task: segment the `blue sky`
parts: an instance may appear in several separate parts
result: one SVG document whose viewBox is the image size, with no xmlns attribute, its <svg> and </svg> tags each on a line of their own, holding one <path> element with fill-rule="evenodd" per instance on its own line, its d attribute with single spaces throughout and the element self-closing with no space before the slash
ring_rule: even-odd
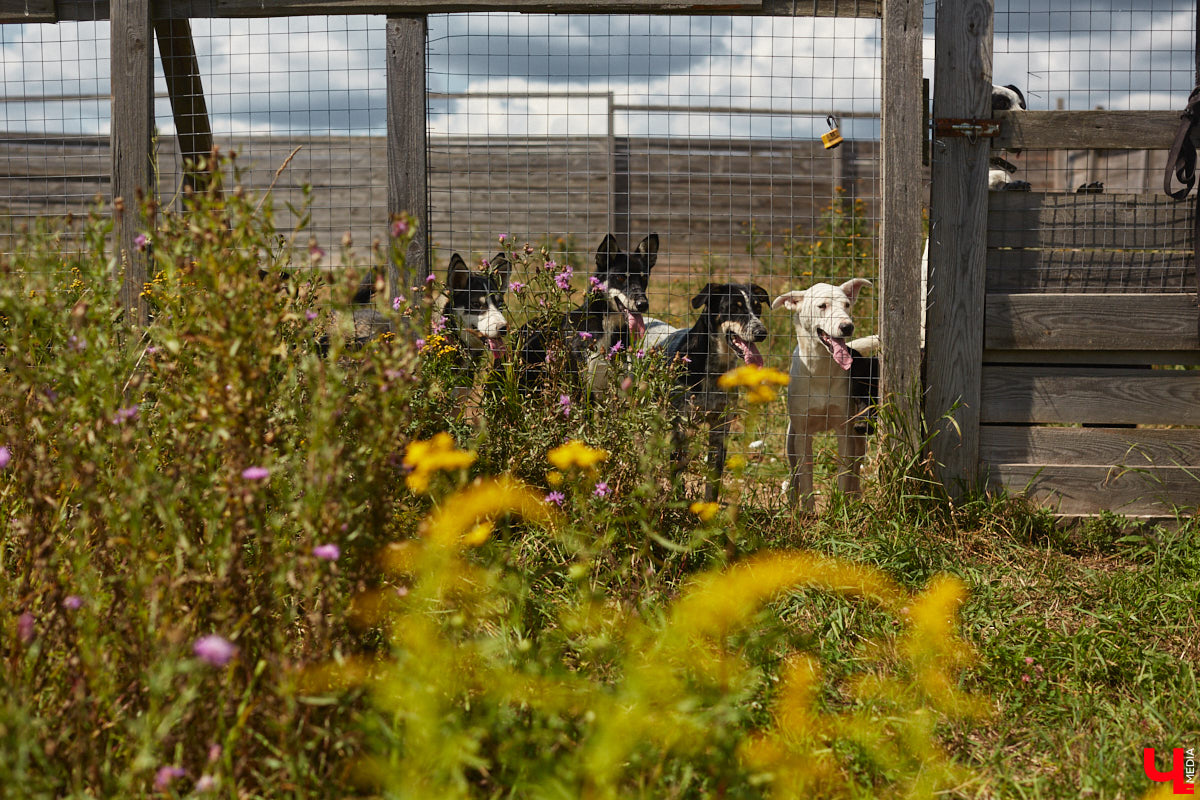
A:
<svg viewBox="0 0 1200 800">
<path fill-rule="evenodd" d="M 491 94 L 472 98 L 432 98 L 429 111 L 433 134 L 601 134 L 607 132 L 609 93 L 617 105 L 660 105 L 869 112 L 879 107 L 879 30 L 876 21 L 847 20 L 474 14 L 431 16 L 428 83 L 431 92 Z M 380 16 L 193 21 L 213 127 L 220 133 L 363 135 L 384 132 L 384 23 Z M 1166 109 L 1181 107 L 1193 83 L 1195 3 L 1190 0 L 1128 0 L 1121 2 L 1011 0 L 997 3 L 994 77 L 1023 87 L 1033 108 L 1051 108 L 1061 101 L 1067 108 Z M 40 96 L 32 102 L 0 104 L 0 129 L 37 134 L 108 132 L 106 99 L 44 101 L 41 96 L 107 94 L 107 24 L 99 23 L 0 26 L 0 89 L 5 97 Z M 719 136 L 811 137 L 825 130 L 821 117 L 623 110 L 614 114 L 614 133 Z M 842 129 L 851 136 L 870 137 L 878 130 L 872 121 L 844 120 Z M 169 107 L 164 99 L 157 104 L 161 128 L 170 131 Z M 932 23 L 926 24 L 926 54 L 932 56 Z"/>
</svg>

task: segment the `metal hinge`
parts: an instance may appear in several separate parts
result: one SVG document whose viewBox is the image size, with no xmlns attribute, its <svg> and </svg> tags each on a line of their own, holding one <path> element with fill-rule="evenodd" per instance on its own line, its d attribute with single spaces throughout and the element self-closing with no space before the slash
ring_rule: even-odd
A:
<svg viewBox="0 0 1200 800">
<path fill-rule="evenodd" d="M 996 137 L 1000 132 L 1000 121 L 992 119 L 939 118 L 934 121 L 934 137 L 950 137 L 955 136 L 964 137 L 972 140 L 984 137 Z"/>
</svg>

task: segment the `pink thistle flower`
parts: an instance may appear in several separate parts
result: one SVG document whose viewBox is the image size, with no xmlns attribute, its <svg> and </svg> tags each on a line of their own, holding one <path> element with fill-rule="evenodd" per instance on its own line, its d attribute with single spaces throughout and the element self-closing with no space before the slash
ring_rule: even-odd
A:
<svg viewBox="0 0 1200 800">
<path fill-rule="evenodd" d="M 587 331 L 579 331 L 578 333 L 579 337 L 586 341 L 590 341 L 594 338 L 593 334 Z"/>
<path fill-rule="evenodd" d="M 397 238 L 407 233 L 410 229 L 410 225 L 406 219 L 401 218 L 394 221 L 390 228 L 390 233 L 393 238 Z"/>
<path fill-rule="evenodd" d="M 243 470 L 241 474 L 243 479 L 250 481 L 257 481 L 265 479 L 269 476 L 270 472 L 266 467 L 258 466 L 252 466 Z"/>
<path fill-rule="evenodd" d="M 138 404 L 132 406 L 119 409 L 110 420 L 113 425 L 120 425 L 127 421 L 136 418 L 138 414 Z"/>
<path fill-rule="evenodd" d="M 566 272 L 562 272 L 555 276 L 554 280 L 557 286 L 562 290 L 568 290 L 570 287 L 570 275 Z"/>
<path fill-rule="evenodd" d="M 35 632 L 35 618 L 30 612 L 24 612 L 18 617 L 17 624 L 17 631 L 20 641 L 27 644 L 34 638 Z"/>
<path fill-rule="evenodd" d="M 415 341 L 415 345 L 418 350 L 425 348 L 426 343 L 425 339 L 419 338 Z"/>
<path fill-rule="evenodd" d="M 1025 683 L 1030 683 L 1031 681 L 1031 676 L 1028 674 L 1023 674 L 1021 678 L 1022 682 Z"/>
<path fill-rule="evenodd" d="M 546 270 L 552 270 L 556 269 L 558 265 L 555 261 L 551 260 L 546 260 L 544 266 Z"/>
<path fill-rule="evenodd" d="M 506 242 L 508 237 L 507 234 L 501 233 L 498 237 L 498 242 L 502 245 Z"/>
<path fill-rule="evenodd" d="M 552 491 L 545 497 L 545 502 L 553 504 L 561 508 L 565 500 L 565 495 L 560 491 Z"/>
<path fill-rule="evenodd" d="M 620 386 L 623 391 L 627 391 L 631 388 L 633 384 L 633 380 L 630 376 L 626 376 L 621 382 Z"/>
<path fill-rule="evenodd" d="M 407 301 L 403 295 L 399 295 L 393 298 L 392 305 L 394 311 L 399 311 L 401 306 Z"/>
<path fill-rule="evenodd" d="M 331 561 L 336 561 L 340 556 L 340 547 L 336 544 L 330 543 L 313 547 L 312 554 L 316 559 Z"/>
<path fill-rule="evenodd" d="M 564 417 L 569 417 L 571 406 L 571 399 L 569 395 L 561 394 L 559 400 L 559 405 Z"/>
<path fill-rule="evenodd" d="M 426 284 L 432 283 L 436 280 L 436 276 L 431 273 L 426 276 L 425 281 Z"/>
<path fill-rule="evenodd" d="M 534 252 L 534 248 L 528 243 L 524 245 L 524 252 L 526 255 L 530 255 Z"/>
<path fill-rule="evenodd" d="M 144 232 L 135 237 L 134 242 L 135 250 L 141 252 L 145 250 L 149 242 L 149 238 Z"/>
<path fill-rule="evenodd" d="M 228 640 L 218 634 L 211 634 L 197 639 L 193 646 L 193 653 L 200 660 L 214 667 L 222 667 L 229 663 L 237 653 L 238 649 Z"/>
<path fill-rule="evenodd" d="M 1026 665 L 1033 665 L 1035 661 L 1035 659 L 1029 656 L 1025 657 L 1024 661 Z"/>
<path fill-rule="evenodd" d="M 609 354 L 610 358 L 618 354 L 622 350 L 624 346 L 622 342 L 618 340 L 613 345 L 610 349 Z"/>
<path fill-rule="evenodd" d="M 4 469 L 8 466 L 11 460 L 11 450 L 6 446 L 0 446 L 0 469 Z"/>
<path fill-rule="evenodd" d="M 516 294 L 520 294 L 527 284 L 519 282 L 514 281 L 509 283 L 509 290 Z"/>
<path fill-rule="evenodd" d="M 310 310 L 306 312 L 306 319 L 309 321 L 315 320 L 320 315 L 316 311 Z"/>
<path fill-rule="evenodd" d="M 83 606 L 83 599 L 77 595 L 69 595 L 63 599 L 62 604 L 64 608 L 72 611 L 77 610 Z"/>
<path fill-rule="evenodd" d="M 602 290 L 604 287 L 603 283 L 595 276 L 589 276 L 589 283 L 592 289 L 598 291 Z"/>
<path fill-rule="evenodd" d="M 157 770 L 153 786 L 156 791 L 161 792 L 165 792 L 173 781 L 184 776 L 186 773 L 183 768 L 176 766 L 162 766 Z"/>
<path fill-rule="evenodd" d="M 603 498 L 609 496 L 610 492 L 610 489 L 607 482 L 602 481 L 595 484 L 593 494 L 594 496 Z"/>
</svg>

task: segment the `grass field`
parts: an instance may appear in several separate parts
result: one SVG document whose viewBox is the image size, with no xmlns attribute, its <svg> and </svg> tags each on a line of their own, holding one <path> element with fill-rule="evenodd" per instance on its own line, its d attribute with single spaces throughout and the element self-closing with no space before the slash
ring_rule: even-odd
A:
<svg viewBox="0 0 1200 800">
<path fill-rule="evenodd" d="M 32 235 L 0 268 L 0 670 L 0 786 L 4 797 L 820 797 L 1141 798 L 1158 787 L 1142 773 L 1142 748 L 1156 747 L 1161 770 L 1171 748 L 1200 745 L 1200 527 L 1189 510 L 1163 526 L 1106 518 L 1065 524 L 1015 498 L 972 496 L 952 503 L 929 481 L 923 457 L 899 444 L 884 412 L 862 497 L 844 498 L 829 487 L 830 454 L 822 454 L 820 515 L 796 516 L 779 499 L 779 452 L 756 452 L 727 476 L 721 505 L 709 508 L 665 480 L 670 433 L 666 372 L 651 360 L 630 364 L 631 383 L 592 400 L 559 383 L 532 402 L 502 388 L 466 401 L 436 342 L 392 335 L 352 351 L 334 337 L 324 358 L 315 343 L 332 325 L 325 299 L 349 290 L 312 284 L 256 201 L 231 193 L 185 219 L 159 213 L 150 229 L 152 325 L 132 332 L 121 321 L 103 223 L 84 224 L 85 253 L 65 253 L 55 234 Z M 421 291 L 388 311 L 423 330 L 432 305 Z M 780 416 L 751 407 L 742 446 Z M 569 304 L 544 271 L 528 297 Z M 391 247 L 402 252 L 411 233 L 397 228 Z"/>
</svg>

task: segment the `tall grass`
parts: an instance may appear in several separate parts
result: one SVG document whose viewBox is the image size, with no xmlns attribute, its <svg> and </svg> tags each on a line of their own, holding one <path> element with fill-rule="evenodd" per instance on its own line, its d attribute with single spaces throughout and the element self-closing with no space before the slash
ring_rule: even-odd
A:
<svg viewBox="0 0 1200 800">
<path fill-rule="evenodd" d="M 226 796 L 231 797 L 552 797 L 1077 796 L 1081 786 L 1103 798 L 1141 795 L 1140 745 L 1180 746 L 1196 740 L 1196 524 L 1129 528 L 1112 519 L 1070 529 L 1021 502 L 977 495 L 953 506 L 935 491 L 919 448 L 881 447 L 863 499 L 832 492 L 820 518 L 802 518 L 760 498 L 751 474 L 732 464 L 722 505 L 708 506 L 668 480 L 671 373 L 651 359 L 618 353 L 612 386 L 592 394 L 555 371 L 536 398 L 517 392 L 512 364 L 461 372 L 430 340 L 436 283 L 382 299 L 395 332 L 354 348 L 344 337 L 346 303 L 361 277 L 406 251 L 412 225 L 394 225 L 395 237 L 342 255 L 350 270 L 328 274 L 303 229 L 276 228 L 270 203 L 227 186 L 183 216 L 152 208 L 145 243 L 154 268 L 145 292 L 153 320 L 142 330 L 123 323 L 103 216 L 24 234 L 0 282 L 0 785 L 10 797 Z M 562 289 L 551 249 L 502 244 L 530 288 L 512 301 L 527 319 L 576 303 L 582 287 Z M 885 410 L 880 440 L 913 442 Z"/>
</svg>

